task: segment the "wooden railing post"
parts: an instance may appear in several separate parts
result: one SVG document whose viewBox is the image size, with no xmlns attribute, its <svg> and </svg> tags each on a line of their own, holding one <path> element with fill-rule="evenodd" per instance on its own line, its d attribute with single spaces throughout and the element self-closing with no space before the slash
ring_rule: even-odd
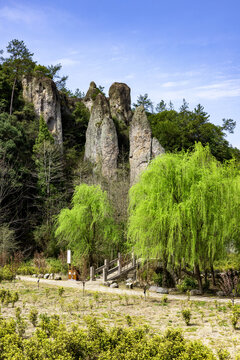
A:
<svg viewBox="0 0 240 360">
<path fill-rule="evenodd" d="M 92 266 L 90 268 L 90 279 L 91 281 L 95 280 L 95 268 L 96 267 Z"/>
<path fill-rule="evenodd" d="M 118 275 L 122 274 L 121 273 L 122 268 L 121 267 L 121 255 L 122 254 L 118 253 L 118 259 L 117 263 L 118 267 Z"/>
<path fill-rule="evenodd" d="M 105 269 L 106 267 L 108 271 L 109 267 L 109 261 L 110 260 L 106 259 L 105 258 L 104 263 Z"/>
<path fill-rule="evenodd" d="M 134 253 L 132 253 L 132 266 L 136 266 L 136 259 Z"/>
<path fill-rule="evenodd" d="M 103 282 L 107 282 L 107 279 L 108 271 L 107 267 L 104 267 L 103 270 Z"/>
</svg>

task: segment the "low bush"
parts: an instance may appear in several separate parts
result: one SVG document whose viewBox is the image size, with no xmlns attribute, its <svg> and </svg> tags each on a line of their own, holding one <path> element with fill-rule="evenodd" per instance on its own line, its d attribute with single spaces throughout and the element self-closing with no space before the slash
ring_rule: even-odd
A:
<svg viewBox="0 0 240 360">
<path fill-rule="evenodd" d="M 181 312 L 184 320 L 187 326 L 190 324 L 191 315 L 191 311 L 188 307 L 187 309 L 183 309 Z"/>
<path fill-rule="evenodd" d="M 21 319 L 15 320 L 11 319 L 7 320 L 0 318 L 0 330 L 1 358 L 6 360 L 15 359 L 60 359 L 71 360 L 75 359 L 124 360 L 146 360 L 150 359 L 161 360 L 169 360 L 173 359 L 186 360 L 215 360 L 217 359 L 210 349 L 205 346 L 200 342 L 193 342 L 185 340 L 180 330 L 176 329 L 168 330 L 164 335 L 154 334 L 149 334 L 149 330 L 145 327 L 136 327 L 130 326 L 127 328 L 113 327 L 108 330 L 97 322 L 95 318 L 89 317 L 85 318 L 87 329 L 81 329 L 75 325 L 67 331 L 66 326 L 59 322 L 59 317 L 41 314 L 39 325 L 31 337 L 24 338 L 24 324 Z"/>
<path fill-rule="evenodd" d="M 185 278 L 181 280 L 180 284 L 177 285 L 178 290 L 182 291 L 180 292 L 185 292 L 189 290 L 195 289 L 197 288 L 197 284 L 195 280 L 193 278 L 186 276 L 187 277 L 183 277 Z"/>
</svg>

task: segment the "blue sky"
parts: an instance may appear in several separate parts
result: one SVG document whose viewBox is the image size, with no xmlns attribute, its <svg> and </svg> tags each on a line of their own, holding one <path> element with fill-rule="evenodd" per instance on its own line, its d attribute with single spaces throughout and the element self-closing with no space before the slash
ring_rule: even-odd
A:
<svg viewBox="0 0 240 360">
<path fill-rule="evenodd" d="M 112 83 L 116 81 L 127 83 L 131 88 L 132 99 L 133 103 L 139 94 L 147 93 L 155 105 L 162 99 L 167 102 L 172 101 L 177 110 L 180 106 L 184 97 L 192 109 L 200 102 L 211 116 L 209 120 L 220 126 L 223 118 L 232 118 L 238 122 L 234 135 L 229 135 L 228 139 L 231 144 L 240 148 L 240 23 L 239 19 L 240 7 L 240 0 L 203 0 L 199 1 L 179 0 L 150 0 L 146 1 L 140 0 L 83 0 L 43 0 L 39 1 L 31 0 L 6 1 L 0 0 L 0 48 L 5 49 L 8 42 L 15 38 L 22 40 L 34 54 L 34 59 L 44 65 L 61 63 L 63 67 L 62 73 L 70 76 L 67 85 L 71 90 L 79 89 L 86 92 L 91 80 L 105 87 L 106 93 Z"/>
</svg>

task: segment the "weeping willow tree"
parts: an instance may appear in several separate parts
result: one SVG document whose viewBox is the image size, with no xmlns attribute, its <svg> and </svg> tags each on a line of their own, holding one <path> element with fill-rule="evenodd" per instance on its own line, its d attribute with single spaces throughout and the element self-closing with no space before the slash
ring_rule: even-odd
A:
<svg viewBox="0 0 240 360">
<path fill-rule="evenodd" d="M 233 161 L 227 165 L 222 165 L 212 156 L 208 147 L 203 148 L 201 144 L 196 144 L 195 149 L 192 153 L 169 154 L 156 158 L 142 175 L 139 182 L 130 189 L 130 196 L 128 234 L 129 241 L 139 256 L 146 258 L 161 258 L 166 268 L 169 261 L 184 267 L 188 266 L 194 269 L 194 275 L 198 281 L 200 290 L 202 290 L 201 271 L 213 266 L 215 260 L 224 257 L 232 244 L 238 245 L 240 212 L 240 182 L 239 173 Z"/>
<path fill-rule="evenodd" d="M 118 233 L 112 217 L 112 211 L 109 205 L 106 192 L 103 192 L 99 186 L 90 186 L 83 184 L 79 186 L 76 186 L 71 203 L 71 209 L 62 209 L 57 218 L 57 228 L 55 234 L 59 239 L 60 244 L 64 245 L 73 250 L 73 258 L 75 263 L 79 263 L 82 259 L 86 259 L 91 266 L 99 257 L 105 256 L 110 254 L 113 244 L 116 243 L 118 237 Z"/>
</svg>

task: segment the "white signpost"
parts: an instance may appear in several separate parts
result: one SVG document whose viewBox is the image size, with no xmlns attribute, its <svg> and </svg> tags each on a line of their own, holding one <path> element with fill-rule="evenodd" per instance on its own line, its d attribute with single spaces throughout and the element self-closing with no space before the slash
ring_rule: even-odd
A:
<svg viewBox="0 0 240 360">
<path fill-rule="evenodd" d="M 71 250 L 67 250 L 67 262 L 70 266 L 71 262 Z"/>
</svg>

